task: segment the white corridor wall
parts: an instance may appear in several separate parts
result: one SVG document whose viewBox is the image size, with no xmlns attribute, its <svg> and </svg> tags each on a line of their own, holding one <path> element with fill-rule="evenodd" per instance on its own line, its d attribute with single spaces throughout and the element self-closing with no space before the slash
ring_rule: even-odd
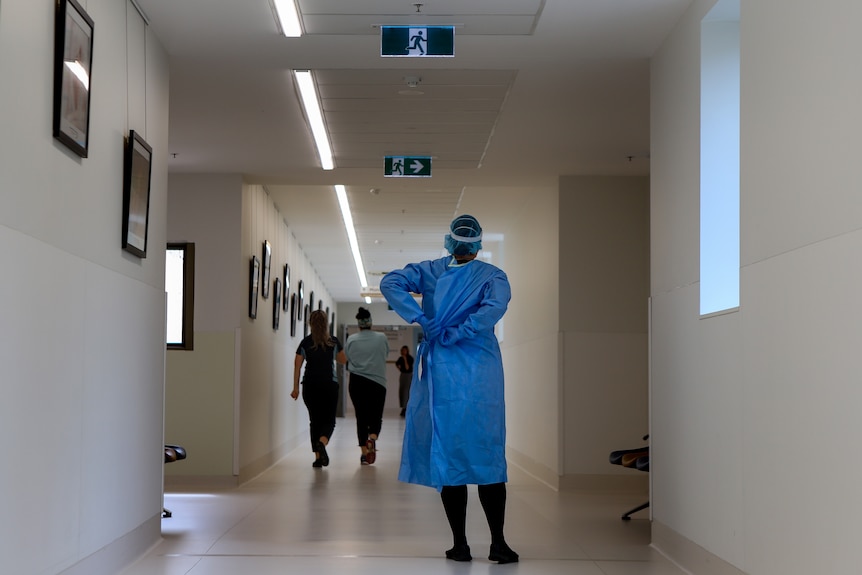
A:
<svg viewBox="0 0 862 575">
<path fill-rule="evenodd" d="M 862 466 L 851 456 L 862 435 L 855 419 L 862 397 L 858 348 L 862 347 L 862 272 L 858 263 L 862 245 L 862 173 L 857 168 L 858 128 L 862 123 L 862 76 L 856 73 L 862 40 L 857 31 L 862 5 L 851 0 L 791 3 L 775 0 L 741 3 L 741 295 L 739 312 L 700 320 L 698 316 L 698 158 L 700 21 L 715 2 L 696 0 L 654 57 L 652 64 L 652 348 L 652 416 L 653 542 L 694 573 L 768 575 L 858 572 Z"/>
</svg>

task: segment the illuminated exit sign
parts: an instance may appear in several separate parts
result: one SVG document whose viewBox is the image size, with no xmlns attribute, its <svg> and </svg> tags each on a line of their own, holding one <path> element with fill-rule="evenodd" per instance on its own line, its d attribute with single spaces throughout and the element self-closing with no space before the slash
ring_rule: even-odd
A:
<svg viewBox="0 0 862 575">
<path fill-rule="evenodd" d="M 384 177 L 431 177 L 431 157 L 415 157 L 385 156 Z"/>
<path fill-rule="evenodd" d="M 454 57 L 454 26 L 381 26 L 381 57 Z"/>
</svg>

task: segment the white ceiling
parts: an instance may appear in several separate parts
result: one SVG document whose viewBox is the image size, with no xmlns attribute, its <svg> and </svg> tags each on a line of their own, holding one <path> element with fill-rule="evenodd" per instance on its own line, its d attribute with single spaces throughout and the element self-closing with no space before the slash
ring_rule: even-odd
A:
<svg viewBox="0 0 862 575">
<path fill-rule="evenodd" d="M 439 256 L 448 222 L 467 206 L 491 234 L 498 220 L 522 206 L 532 186 L 556 186 L 559 175 L 594 174 L 642 175 L 649 172 L 649 59 L 691 0 L 426 0 L 417 8 L 418 0 L 297 0 L 306 34 L 298 39 L 279 35 L 269 0 L 136 0 L 171 59 L 169 171 L 179 173 L 241 173 L 249 183 L 264 184 L 332 296 L 339 302 L 360 302 L 360 288 L 332 185 L 346 184 L 370 285 L 378 283 L 380 273 L 420 260 Z M 455 25 L 455 58 L 380 58 L 380 24 Z M 313 70 L 335 158 L 335 170 L 322 171 L 290 71 L 296 69 Z M 387 155 L 432 156 L 432 178 L 383 178 L 383 157 Z M 406 85 L 410 77 L 421 79 L 415 89 Z"/>
</svg>

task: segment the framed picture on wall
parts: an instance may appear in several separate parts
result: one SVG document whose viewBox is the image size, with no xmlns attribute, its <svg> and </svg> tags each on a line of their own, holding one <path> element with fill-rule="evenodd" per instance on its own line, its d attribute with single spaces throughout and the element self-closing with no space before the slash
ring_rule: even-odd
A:
<svg viewBox="0 0 862 575">
<path fill-rule="evenodd" d="M 268 299 L 269 295 L 270 274 L 271 264 L 272 248 L 270 242 L 265 240 L 263 243 L 263 263 L 261 284 L 261 294 L 264 299 Z"/>
<path fill-rule="evenodd" d="M 288 298 L 289 294 L 290 278 L 290 268 L 288 264 L 284 264 L 283 269 L 283 278 L 282 282 L 283 286 L 283 294 L 282 298 L 283 304 L 283 310 L 286 314 L 289 309 L 289 305 Z"/>
<path fill-rule="evenodd" d="M 256 319 L 258 302 L 258 293 L 260 277 L 260 259 L 253 255 L 250 262 L 249 285 L 249 317 L 252 319 Z"/>
<path fill-rule="evenodd" d="M 296 309 L 297 303 L 297 297 L 295 293 L 291 294 L 290 301 L 289 322 L 290 320 L 290 336 L 295 338 L 296 332 L 296 328 L 297 314 Z"/>
<path fill-rule="evenodd" d="M 301 279 L 298 283 L 297 294 L 296 310 L 297 316 L 297 320 L 302 320 L 304 316 L 303 317 L 304 303 L 304 283 Z"/>
<path fill-rule="evenodd" d="M 311 291 L 308 300 L 308 307 L 306 313 L 305 311 L 306 318 L 315 308 L 315 296 L 314 291 Z"/>
<path fill-rule="evenodd" d="M 84 158 L 88 157 L 91 90 L 91 79 L 94 25 L 92 20 L 76 0 L 57 0 L 55 20 L 53 130 L 53 136 L 75 153 Z"/>
<path fill-rule="evenodd" d="M 281 301 L 282 296 L 281 291 L 281 282 L 280 278 L 275 278 L 273 289 L 273 313 L 272 320 L 273 330 L 279 330 L 281 306 L 282 306 Z"/>
<path fill-rule="evenodd" d="M 308 322 L 309 316 L 309 307 L 306 303 L 303 307 L 303 337 L 307 336 L 309 332 L 309 326 Z"/>
<path fill-rule="evenodd" d="M 152 149 L 138 133 L 131 129 L 125 144 L 124 167 L 123 200 L 122 248 L 142 258 L 146 258 L 148 229 L 148 213 L 150 198 L 151 169 Z"/>
</svg>

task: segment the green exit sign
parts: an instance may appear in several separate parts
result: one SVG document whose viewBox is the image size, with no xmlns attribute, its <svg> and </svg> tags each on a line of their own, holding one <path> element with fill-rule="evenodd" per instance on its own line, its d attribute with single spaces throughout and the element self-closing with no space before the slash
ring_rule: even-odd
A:
<svg viewBox="0 0 862 575">
<path fill-rule="evenodd" d="M 384 177 L 431 177 L 431 157 L 402 156 L 385 156 Z"/>
<path fill-rule="evenodd" d="M 454 57 L 454 26 L 381 26 L 381 57 Z"/>
</svg>

